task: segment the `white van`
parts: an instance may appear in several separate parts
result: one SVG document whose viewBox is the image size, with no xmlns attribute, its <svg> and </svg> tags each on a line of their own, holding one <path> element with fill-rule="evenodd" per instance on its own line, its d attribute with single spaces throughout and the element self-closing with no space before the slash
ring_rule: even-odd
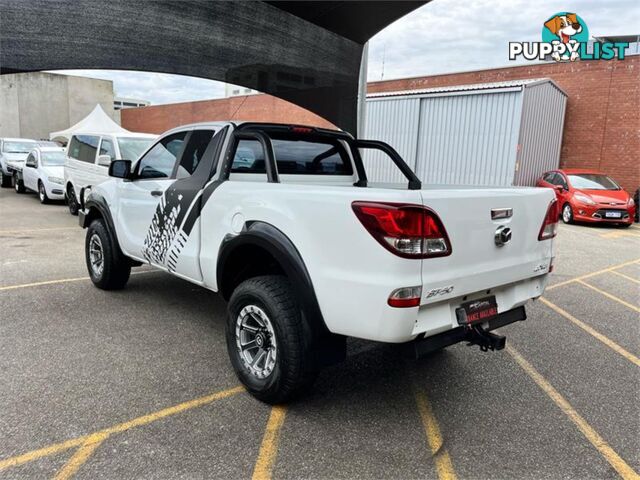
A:
<svg viewBox="0 0 640 480">
<path fill-rule="evenodd" d="M 108 178 L 108 168 L 112 160 L 121 159 L 135 161 L 152 143 L 157 136 L 152 134 L 132 133 L 103 134 L 99 133 L 80 133 L 72 135 L 67 148 L 67 156 L 64 170 L 65 194 L 71 214 L 76 215 L 78 211 L 81 193 L 84 188 L 97 185 Z"/>
</svg>

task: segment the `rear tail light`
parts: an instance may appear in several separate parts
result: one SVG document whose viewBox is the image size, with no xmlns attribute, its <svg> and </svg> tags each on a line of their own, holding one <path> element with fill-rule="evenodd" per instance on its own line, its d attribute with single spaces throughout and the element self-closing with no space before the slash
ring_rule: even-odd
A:
<svg viewBox="0 0 640 480">
<path fill-rule="evenodd" d="M 546 240 L 556 237 L 559 216 L 558 203 L 556 199 L 553 199 L 549 205 L 541 228 L 539 233 L 538 240 Z"/>
<path fill-rule="evenodd" d="M 370 202 L 355 201 L 352 205 L 354 212 L 365 228 L 380 244 L 393 253 L 403 258 L 430 258 L 450 255 L 452 250 L 450 242 L 445 229 L 440 219 L 435 212 L 425 207 L 416 205 Z"/>
<path fill-rule="evenodd" d="M 416 286 L 414 287 L 406 287 L 397 289 L 392 292 L 388 299 L 388 305 L 397 308 L 406 308 L 419 306 L 422 292 L 422 286 Z"/>
</svg>

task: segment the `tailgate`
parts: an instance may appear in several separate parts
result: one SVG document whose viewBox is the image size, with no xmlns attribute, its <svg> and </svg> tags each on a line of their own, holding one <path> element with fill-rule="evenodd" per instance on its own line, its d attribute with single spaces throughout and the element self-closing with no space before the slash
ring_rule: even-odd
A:
<svg viewBox="0 0 640 480">
<path fill-rule="evenodd" d="M 456 187 L 443 187 L 433 186 L 421 191 L 423 204 L 438 213 L 447 232 L 453 252 L 448 256 L 422 260 L 423 305 L 451 298 L 458 297 L 509 284 L 547 273 L 552 259 L 552 240 L 539 241 L 538 236 L 550 203 L 555 196 L 550 189 L 522 187 L 506 188 Z M 496 234 L 499 229 L 510 229 L 510 239 L 499 246 L 496 242 Z M 509 217 L 492 219 L 492 210 L 511 212 Z M 505 234 L 502 239 L 506 239 L 509 235 Z"/>
</svg>

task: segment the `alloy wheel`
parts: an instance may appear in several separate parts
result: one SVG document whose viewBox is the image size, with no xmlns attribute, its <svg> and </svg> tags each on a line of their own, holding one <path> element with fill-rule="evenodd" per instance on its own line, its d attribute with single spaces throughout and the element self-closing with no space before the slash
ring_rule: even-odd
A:
<svg viewBox="0 0 640 480">
<path fill-rule="evenodd" d="M 94 233 L 91 237 L 89 245 L 89 253 L 90 263 L 91 269 L 95 276 L 95 277 L 100 278 L 103 272 L 104 268 L 104 259 L 103 246 L 100 237 Z"/>
<path fill-rule="evenodd" d="M 244 365 L 251 374 L 257 378 L 262 379 L 267 378 L 274 370 L 277 357 L 277 343 L 273 326 L 269 318 L 261 308 L 254 305 L 247 305 L 240 312 L 236 321 L 236 332 L 235 332 L 237 352 Z"/>
</svg>

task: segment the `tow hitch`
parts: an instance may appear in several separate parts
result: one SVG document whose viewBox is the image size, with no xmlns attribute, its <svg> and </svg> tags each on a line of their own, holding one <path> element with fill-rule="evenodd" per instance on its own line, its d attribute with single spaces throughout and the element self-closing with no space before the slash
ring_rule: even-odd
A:
<svg viewBox="0 0 640 480">
<path fill-rule="evenodd" d="M 491 351 L 504 349 L 506 342 L 506 337 L 492 333 L 486 330 L 480 325 L 474 325 L 466 328 L 465 340 L 468 346 L 477 345 L 479 346 L 481 351 L 485 352 L 491 349 Z"/>
<path fill-rule="evenodd" d="M 501 313 L 495 318 L 488 321 L 488 327 L 484 328 L 480 325 L 462 326 L 428 337 L 420 337 L 413 341 L 405 344 L 405 354 L 411 358 L 419 358 L 441 349 L 459 342 L 466 342 L 470 345 L 478 345 L 482 351 L 494 350 L 503 350 L 506 344 L 506 337 L 492 333 L 491 330 L 503 327 L 512 323 L 526 320 L 526 314 L 524 306 L 520 306 L 509 311 Z"/>
</svg>

